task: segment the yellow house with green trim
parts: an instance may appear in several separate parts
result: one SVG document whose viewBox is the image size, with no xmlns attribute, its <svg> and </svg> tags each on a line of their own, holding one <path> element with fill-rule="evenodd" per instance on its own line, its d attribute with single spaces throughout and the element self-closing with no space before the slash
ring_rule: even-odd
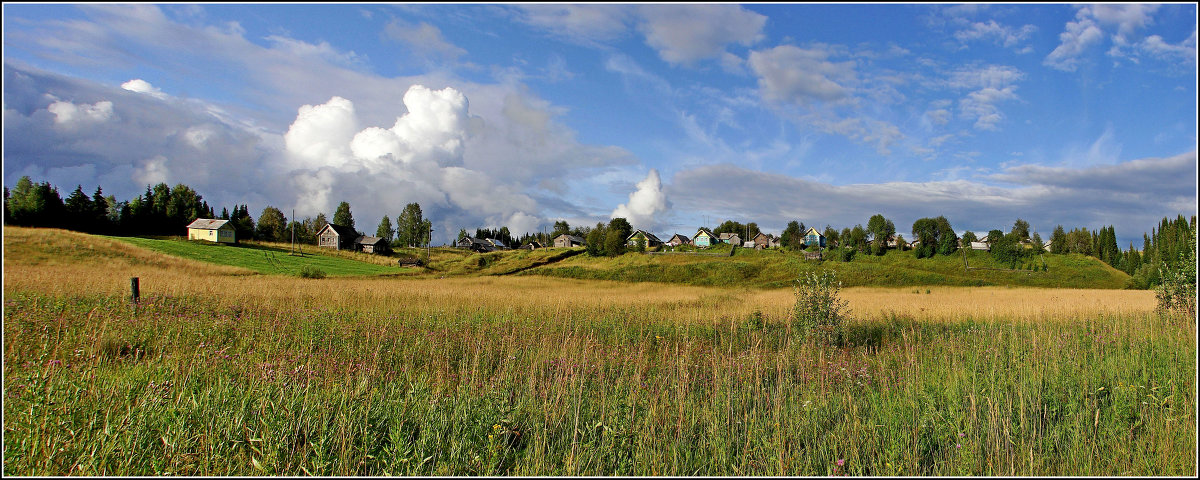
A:
<svg viewBox="0 0 1200 480">
<path fill-rule="evenodd" d="M 236 239 L 235 230 L 228 220 L 216 219 L 198 219 L 187 226 L 189 240 L 201 240 L 210 241 L 216 243 L 236 243 Z"/>
</svg>

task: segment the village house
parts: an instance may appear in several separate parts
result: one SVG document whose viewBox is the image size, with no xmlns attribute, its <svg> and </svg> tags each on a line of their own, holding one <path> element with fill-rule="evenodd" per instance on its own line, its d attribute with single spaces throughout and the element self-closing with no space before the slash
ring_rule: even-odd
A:
<svg viewBox="0 0 1200 480">
<path fill-rule="evenodd" d="M 677 233 L 672 236 L 670 240 L 666 242 L 666 245 L 674 247 L 675 246 L 686 245 L 690 245 L 690 239 L 686 236 Z"/>
<path fill-rule="evenodd" d="M 760 232 L 756 235 L 755 235 L 751 241 L 752 243 L 752 248 L 758 249 L 771 248 L 772 240 L 774 239 L 773 235 Z"/>
<path fill-rule="evenodd" d="M 734 245 L 741 245 L 742 241 L 741 237 L 736 233 L 725 232 L 719 235 L 719 241 L 722 243 L 726 243 Z"/>
<path fill-rule="evenodd" d="M 338 250 L 355 250 L 356 245 L 356 241 L 361 235 L 353 229 L 345 226 L 329 223 L 319 231 L 317 235 L 319 247 L 332 248 Z"/>
<path fill-rule="evenodd" d="M 482 239 L 489 243 L 496 249 L 508 249 L 509 247 L 500 240 L 498 239 Z"/>
<path fill-rule="evenodd" d="M 545 248 L 540 242 L 536 241 L 531 241 L 519 247 L 519 249 L 530 250 L 530 251 L 542 248 Z"/>
<path fill-rule="evenodd" d="M 990 250 L 990 246 L 987 242 L 972 241 L 969 246 L 973 250 L 982 250 L 986 251 Z"/>
<path fill-rule="evenodd" d="M 562 234 L 554 238 L 553 245 L 556 248 L 565 248 L 582 246 L 586 245 L 585 239 L 581 237 L 567 234 Z"/>
<path fill-rule="evenodd" d="M 204 240 L 216 243 L 236 243 L 236 235 L 233 227 L 228 220 L 216 219 L 197 219 L 187 226 L 189 240 Z"/>
<path fill-rule="evenodd" d="M 693 237 L 692 244 L 698 247 L 709 247 L 719 242 L 718 238 L 707 228 L 701 227 Z"/>
<path fill-rule="evenodd" d="M 486 253 L 496 250 L 493 244 L 484 240 L 468 236 L 466 236 L 456 242 L 454 247 L 467 249 L 481 253 Z"/>
<path fill-rule="evenodd" d="M 804 245 L 807 246 L 817 245 L 821 248 L 826 248 L 826 237 L 817 231 L 814 227 L 810 227 L 804 237 Z"/>
<path fill-rule="evenodd" d="M 646 248 L 649 248 L 661 246 L 663 243 L 659 238 L 650 233 L 640 230 L 635 230 L 626 240 L 626 244 L 631 247 L 636 246 L 639 238 L 644 240 Z"/>
<path fill-rule="evenodd" d="M 369 236 L 361 236 L 355 240 L 355 249 L 367 253 L 371 253 L 375 254 L 386 255 L 391 253 L 391 248 L 389 242 L 385 239 L 379 237 Z"/>
</svg>

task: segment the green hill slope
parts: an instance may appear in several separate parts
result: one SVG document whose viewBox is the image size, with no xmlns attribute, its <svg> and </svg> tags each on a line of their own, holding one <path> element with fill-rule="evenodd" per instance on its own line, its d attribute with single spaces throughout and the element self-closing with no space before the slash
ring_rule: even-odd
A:
<svg viewBox="0 0 1200 480">
<path fill-rule="evenodd" d="M 331 276 L 361 276 L 408 273 L 414 270 L 396 265 L 384 265 L 368 262 L 366 258 L 359 260 L 345 258 L 345 252 L 341 255 L 326 255 L 318 248 L 306 248 L 303 256 L 290 256 L 285 248 L 249 243 L 226 245 L 197 241 L 136 237 L 106 237 L 170 255 L 217 264 L 240 267 L 264 274 L 298 275 L 302 267 L 314 267 Z M 365 256 L 370 254 L 358 253 Z"/>
<path fill-rule="evenodd" d="M 845 286 L 911 286 L 934 285 L 969 286 L 999 285 L 1074 288 L 1123 288 L 1129 279 L 1127 275 L 1096 259 L 1079 255 L 1043 255 L 1047 271 L 1010 270 L 998 264 L 985 252 L 968 251 L 967 261 L 971 269 L 965 269 L 962 256 L 937 256 L 931 259 L 916 259 L 912 253 L 892 251 L 883 256 L 856 255 L 851 262 L 825 261 L 805 261 L 801 255 L 777 250 L 759 251 L 739 249 L 733 257 L 672 254 L 658 255 L 628 254 L 613 258 L 597 258 L 580 255 L 557 262 L 524 270 L 519 274 L 641 282 L 660 282 L 707 286 L 744 286 L 770 288 L 790 287 L 801 273 L 826 269 L 834 271 Z"/>
</svg>

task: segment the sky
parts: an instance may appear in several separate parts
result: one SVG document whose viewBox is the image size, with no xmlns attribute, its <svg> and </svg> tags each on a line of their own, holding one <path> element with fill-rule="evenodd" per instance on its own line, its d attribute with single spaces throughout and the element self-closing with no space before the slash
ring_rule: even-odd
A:
<svg viewBox="0 0 1200 480">
<path fill-rule="evenodd" d="M 587 227 L 618 216 L 663 238 L 734 219 L 778 234 L 794 219 L 808 226 L 847 228 L 883 213 L 907 238 L 916 219 L 946 215 L 957 233 L 1009 230 L 1019 217 L 1047 240 L 1054 227 L 1115 228 L 1121 248 L 1141 248 L 1141 238 L 1165 216 L 1197 214 L 1197 14 L 1195 4 L 1005 5 L 805 4 L 359 4 L 3 4 L 3 182 L 10 190 L 22 175 L 57 185 L 64 196 L 80 184 L 89 195 L 97 186 L 125 201 L 158 182 L 189 184 L 217 209 L 247 203 L 253 217 L 269 205 L 302 219 L 349 201 L 358 229 L 372 235 L 384 214 L 394 220 L 408 202 L 418 202 L 434 226 L 434 244 L 449 241 L 461 229 L 508 227 L 515 234 L 551 230 L 556 220 Z"/>
</svg>

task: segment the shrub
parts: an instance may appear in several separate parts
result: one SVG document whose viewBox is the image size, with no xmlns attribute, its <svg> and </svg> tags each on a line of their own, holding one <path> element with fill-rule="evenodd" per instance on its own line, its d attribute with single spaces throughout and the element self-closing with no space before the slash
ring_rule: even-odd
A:
<svg viewBox="0 0 1200 480">
<path fill-rule="evenodd" d="M 314 266 L 310 265 L 305 265 L 300 269 L 299 276 L 305 278 L 320 279 L 325 277 L 326 273 L 322 270 Z"/>
<path fill-rule="evenodd" d="M 756 309 L 747 319 L 745 323 L 746 328 L 750 330 L 761 330 L 764 326 L 764 317 L 762 312 L 760 309 Z"/>
<path fill-rule="evenodd" d="M 852 248 L 840 248 L 838 251 L 838 256 L 840 260 L 844 262 L 848 262 L 852 260 L 856 253 L 856 250 Z"/>
<path fill-rule="evenodd" d="M 843 324 L 848 315 L 848 302 L 839 298 L 841 284 L 833 273 L 825 271 L 819 274 L 815 273 L 804 274 L 798 279 L 793 310 L 793 329 L 806 338 L 814 340 L 818 343 L 832 345 L 840 343 L 844 337 L 844 329 Z"/>
<path fill-rule="evenodd" d="M 1164 261 L 1160 266 L 1161 283 L 1156 287 L 1155 291 L 1159 312 L 1176 314 L 1181 317 L 1192 319 L 1196 314 L 1197 291 L 1196 260 L 1196 246 L 1193 228 L 1186 237 L 1184 247 L 1175 261 L 1171 262 Z"/>
</svg>

